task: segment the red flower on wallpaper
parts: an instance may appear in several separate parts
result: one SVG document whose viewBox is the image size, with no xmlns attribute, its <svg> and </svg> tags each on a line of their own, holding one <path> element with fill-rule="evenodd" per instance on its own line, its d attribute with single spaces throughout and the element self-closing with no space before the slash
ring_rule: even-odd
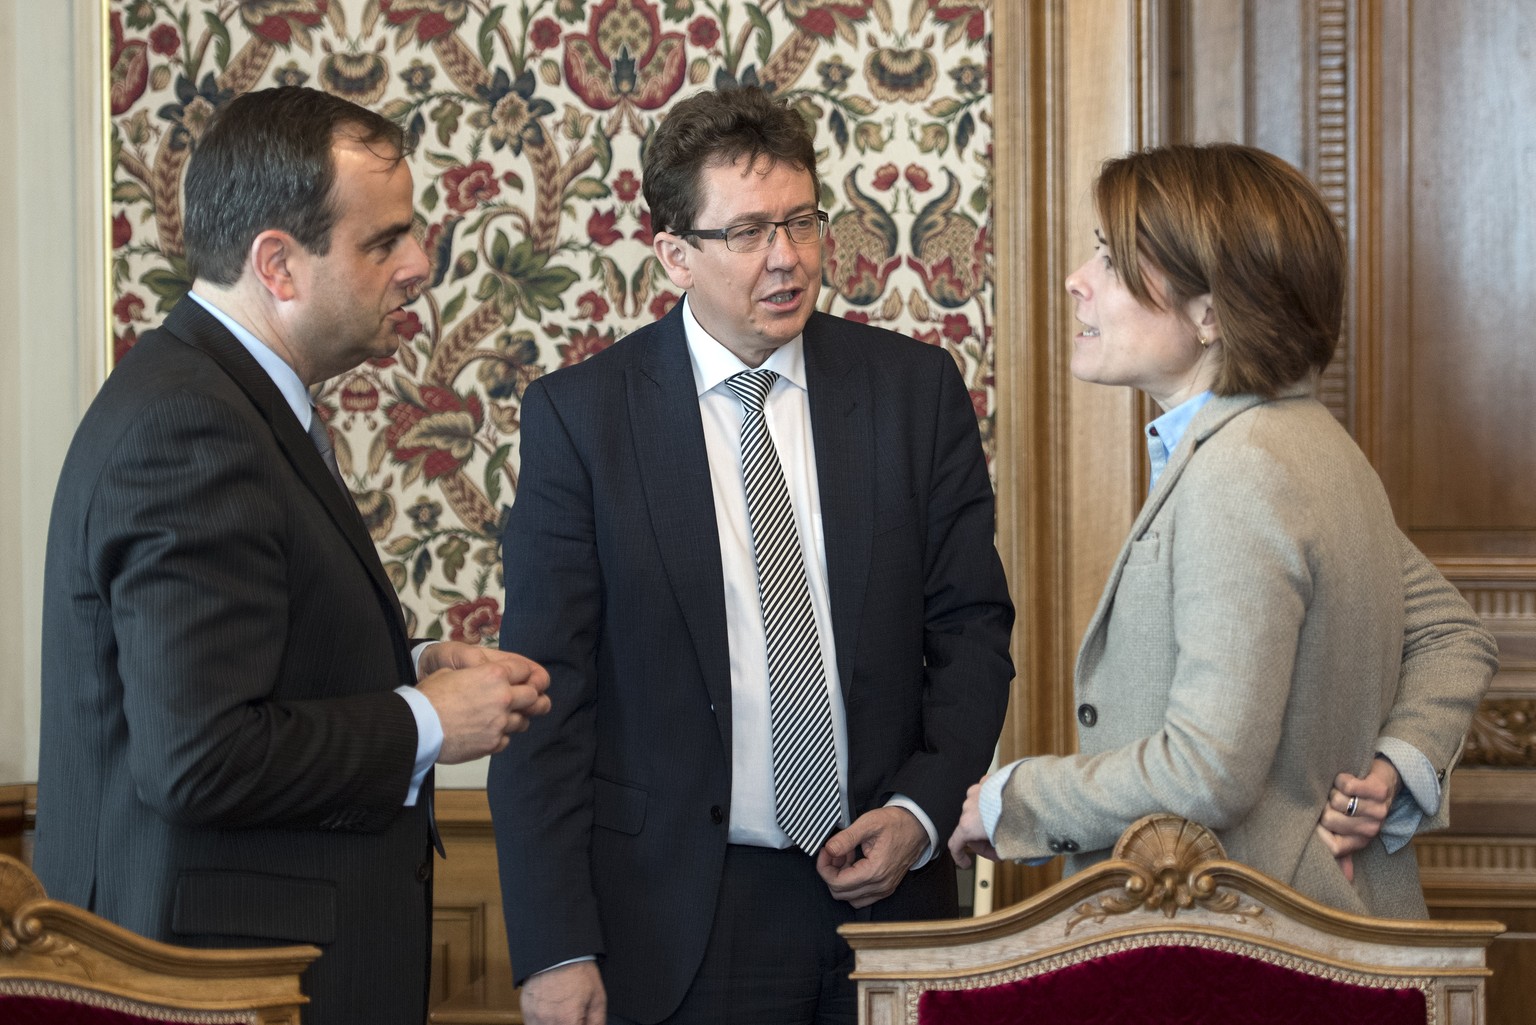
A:
<svg viewBox="0 0 1536 1025">
<path fill-rule="evenodd" d="M 946 314 L 943 319 L 942 334 L 949 341 L 957 343 L 962 341 L 972 334 L 972 329 L 968 317 L 964 314 Z"/>
<path fill-rule="evenodd" d="M 918 192 L 926 192 L 932 188 L 932 183 L 926 169 L 916 164 L 909 164 L 903 173 L 903 175 L 911 187 Z"/>
<path fill-rule="evenodd" d="M 145 307 L 144 300 L 135 293 L 125 293 L 116 300 L 113 306 L 114 317 L 121 323 L 127 324 L 144 319 L 143 314 Z"/>
<path fill-rule="evenodd" d="M 645 246 L 650 247 L 654 240 L 654 232 L 652 227 L 650 210 L 646 209 L 639 215 L 640 227 L 630 237 L 642 242 Z"/>
<path fill-rule="evenodd" d="M 662 291 L 655 296 L 649 305 L 649 313 L 653 319 L 662 319 L 676 304 L 680 298 L 677 294 L 667 291 Z"/>
<path fill-rule="evenodd" d="M 616 230 L 615 225 L 617 217 L 616 211 L 612 210 L 604 211 L 595 209 L 587 221 L 587 230 L 589 238 L 599 246 L 609 246 L 623 238 L 622 233 Z"/>
<path fill-rule="evenodd" d="M 561 357 L 561 366 L 568 366 L 578 363 L 607 348 L 617 339 L 614 331 L 600 332 L 594 328 L 583 330 L 571 328 L 566 330 L 567 340 L 555 346 Z"/>
<path fill-rule="evenodd" d="M 495 640 L 499 632 L 502 618 L 498 603 L 493 597 L 486 596 L 455 604 L 446 610 L 445 616 L 450 632 L 450 640 L 459 641 L 475 644 Z"/>
<path fill-rule="evenodd" d="M 110 28 L 111 41 L 109 50 L 111 111 L 114 116 L 123 114 L 131 108 L 143 94 L 147 86 L 149 74 L 149 65 L 146 42 L 142 40 L 124 40 L 121 13 L 115 12 L 111 15 Z"/>
<path fill-rule="evenodd" d="M 287 47 L 297 35 L 307 37 L 308 30 L 320 24 L 327 12 L 329 0 L 242 0 L 238 5 L 242 21 L 253 34 L 276 44 Z"/>
<path fill-rule="evenodd" d="M 688 27 L 689 41 L 693 46 L 703 49 L 708 49 L 712 47 L 719 41 L 720 32 L 718 23 L 712 18 L 701 16 L 692 21 Z"/>
<path fill-rule="evenodd" d="M 610 306 L 606 299 L 595 291 L 589 290 L 576 299 L 576 314 L 580 318 L 600 323 L 610 311 Z"/>
<path fill-rule="evenodd" d="M 935 19 L 941 22 L 963 22 L 967 40 L 972 43 L 980 41 L 986 37 L 985 8 L 981 4 L 959 4 L 947 3 L 942 0 L 928 0 L 930 8 Z"/>
<path fill-rule="evenodd" d="M 404 28 L 407 35 L 414 34 L 419 44 L 426 44 L 437 38 L 451 34 L 465 19 L 468 13 L 468 4 L 461 0 L 379 0 L 379 8 L 387 23 Z"/>
<path fill-rule="evenodd" d="M 402 464 L 414 464 L 429 482 L 459 470 L 474 452 L 474 439 L 483 422 L 483 409 L 479 396 L 474 394 L 463 397 L 444 387 L 424 385 L 419 388 L 420 404 L 405 400 L 394 402 L 384 411 L 391 424 L 386 431 L 386 441 L 395 459 Z"/>
<path fill-rule="evenodd" d="M 867 17 L 873 5 L 873 0 L 842 0 L 838 2 L 823 2 L 819 0 L 789 0 L 785 5 L 785 13 L 798 28 L 809 34 L 827 39 L 835 36 L 840 19 L 853 22 L 862 21 Z"/>
<path fill-rule="evenodd" d="M 417 313 L 408 310 L 404 319 L 395 326 L 395 334 L 406 342 L 415 338 L 422 330 L 423 326 Z"/>
<path fill-rule="evenodd" d="M 639 194 L 641 186 L 641 182 L 638 176 L 630 169 L 625 169 L 616 176 L 612 183 L 612 187 L 615 193 L 622 202 L 633 202 Z"/>
<path fill-rule="evenodd" d="M 459 213 L 464 213 L 475 208 L 479 203 L 491 201 L 499 194 L 500 186 L 496 173 L 487 161 L 476 161 L 470 164 L 450 168 L 443 173 L 441 181 L 445 201 L 450 208 Z"/>
<path fill-rule="evenodd" d="M 886 191 L 893 187 L 900 176 L 899 168 L 893 163 L 886 163 L 877 169 L 872 180 L 873 187 L 881 191 Z"/>
<path fill-rule="evenodd" d="M 120 212 L 113 217 L 112 226 L 112 249 L 118 249 L 127 245 L 132 240 L 132 227 L 125 212 Z"/>
<path fill-rule="evenodd" d="M 174 26 L 167 24 L 161 24 L 151 30 L 149 41 L 151 49 L 156 53 L 167 56 L 174 54 L 180 47 L 181 42 L 179 33 Z"/>
<path fill-rule="evenodd" d="M 558 24 L 554 19 L 547 17 L 541 17 L 535 21 L 529 30 L 529 41 L 537 51 L 544 51 L 552 48 L 559 43 L 561 36 L 561 30 Z"/>
<path fill-rule="evenodd" d="M 987 392 L 983 389 L 971 389 L 969 393 L 971 398 L 975 415 L 978 420 L 985 420 L 989 413 Z"/>
<path fill-rule="evenodd" d="M 641 0 L 605 0 L 591 12 L 587 33 L 567 35 L 564 66 L 568 86 L 589 106 L 597 110 L 608 110 L 626 103 L 645 110 L 659 109 L 684 85 L 686 69 L 684 36 L 677 32 L 663 33 L 655 5 Z"/>
</svg>

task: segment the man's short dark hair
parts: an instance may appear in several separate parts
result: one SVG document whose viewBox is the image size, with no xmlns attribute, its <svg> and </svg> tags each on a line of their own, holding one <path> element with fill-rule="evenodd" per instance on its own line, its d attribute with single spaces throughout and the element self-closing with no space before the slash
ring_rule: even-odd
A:
<svg viewBox="0 0 1536 1025">
<path fill-rule="evenodd" d="M 814 139 L 811 127 L 801 115 L 760 88 L 749 86 L 696 94 L 671 108 L 646 148 L 642 169 L 644 194 L 654 231 L 677 231 L 697 227 L 718 228 L 693 223 L 702 203 L 701 174 L 705 167 L 733 164 L 744 159 L 752 164 L 763 158 L 809 172 L 819 194 Z"/>
<path fill-rule="evenodd" d="M 228 287 L 241 276 L 251 243 L 260 232 L 275 229 L 289 233 L 309 252 L 326 254 L 337 213 L 333 195 L 336 174 L 331 149 L 337 135 L 353 138 L 387 159 L 397 161 L 405 157 L 404 135 L 397 124 L 359 105 L 316 89 L 289 86 L 246 93 L 221 106 L 196 144 L 185 177 L 184 243 L 192 276 Z"/>
</svg>

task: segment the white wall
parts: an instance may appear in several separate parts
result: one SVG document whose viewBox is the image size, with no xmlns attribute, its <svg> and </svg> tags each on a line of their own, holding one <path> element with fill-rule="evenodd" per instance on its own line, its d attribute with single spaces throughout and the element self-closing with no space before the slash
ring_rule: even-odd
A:
<svg viewBox="0 0 1536 1025">
<path fill-rule="evenodd" d="M 100 72 L 101 7 L 98 0 L 0 0 L 0 525 L 0 779 L 0 783 L 35 780 L 37 763 L 42 575 L 48 515 L 59 466 L 85 404 L 101 379 L 106 357 L 104 271 L 99 262 L 104 245 Z"/>
</svg>

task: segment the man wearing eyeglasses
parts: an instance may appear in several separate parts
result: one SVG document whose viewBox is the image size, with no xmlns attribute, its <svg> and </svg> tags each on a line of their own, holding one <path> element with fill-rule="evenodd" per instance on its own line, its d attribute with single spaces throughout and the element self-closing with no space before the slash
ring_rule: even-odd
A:
<svg viewBox="0 0 1536 1025">
<path fill-rule="evenodd" d="M 955 825 L 967 785 L 988 765 L 1002 721 L 1012 669 L 1007 648 L 1013 613 L 993 539 L 993 500 L 969 395 L 948 353 L 890 332 L 816 312 L 827 218 L 819 209 L 814 143 L 804 119 L 758 89 L 703 93 L 673 107 L 648 145 L 643 171 L 659 262 L 686 298 L 664 317 L 582 364 L 535 381 L 522 400 L 522 478 L 504 538 L 506 601 L 501 640 L 549 669 L 554 712 L 533 724 L 523 743 L 493 759 L 490 782 L 514 971 L 529 1023 L 853 1023 L 852 954 L 835 931 L 845 921 L 956 915 L 956 876 L 941 841 Z"/>
</svg>

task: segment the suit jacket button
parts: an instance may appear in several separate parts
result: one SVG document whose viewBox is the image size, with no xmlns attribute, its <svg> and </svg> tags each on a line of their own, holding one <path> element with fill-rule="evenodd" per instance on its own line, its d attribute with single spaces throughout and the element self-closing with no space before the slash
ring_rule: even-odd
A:
<svg viewBox="0 0 1536 1025">
<path fill-rule="evenodd" d="M 425 883 L 429 881 L 432 877 L 432 865 L 430 860 L 420 863 L 416 870 L 416 877 L 418 882 Z"/>
<path fill-rule="evenodd" d="M 1058 854 L 1062 852 L 1063 848 L 1062 844 L 1058 841 L 1054 840 L 1050 840 L 1047 844 L 1048 850 L 1054 854 Z"/>
<path fill-rule="evenodd" d="M 1069 839 L 1062 842 L 1061 846 L 1063 851 L 1067 853 L 1076 853 L 1079 849 L 1079 845 L 1074 841 Z"/>
<path fill-rule="evenodd" d="M 1084 703 L 1077 708 L 1077 716 L 1078 720 L 1082 726 L 1091 728 L 1097 723 L 1097 710 L 1092 704 Z"/>
<path fill-rule="evenodd" d="M 724 816 L 722 808 L 717 805 L 711 807 L 710 812 L 710 818 L 712 823 L 718 825 L 724 821 Z"/>
</svg>

